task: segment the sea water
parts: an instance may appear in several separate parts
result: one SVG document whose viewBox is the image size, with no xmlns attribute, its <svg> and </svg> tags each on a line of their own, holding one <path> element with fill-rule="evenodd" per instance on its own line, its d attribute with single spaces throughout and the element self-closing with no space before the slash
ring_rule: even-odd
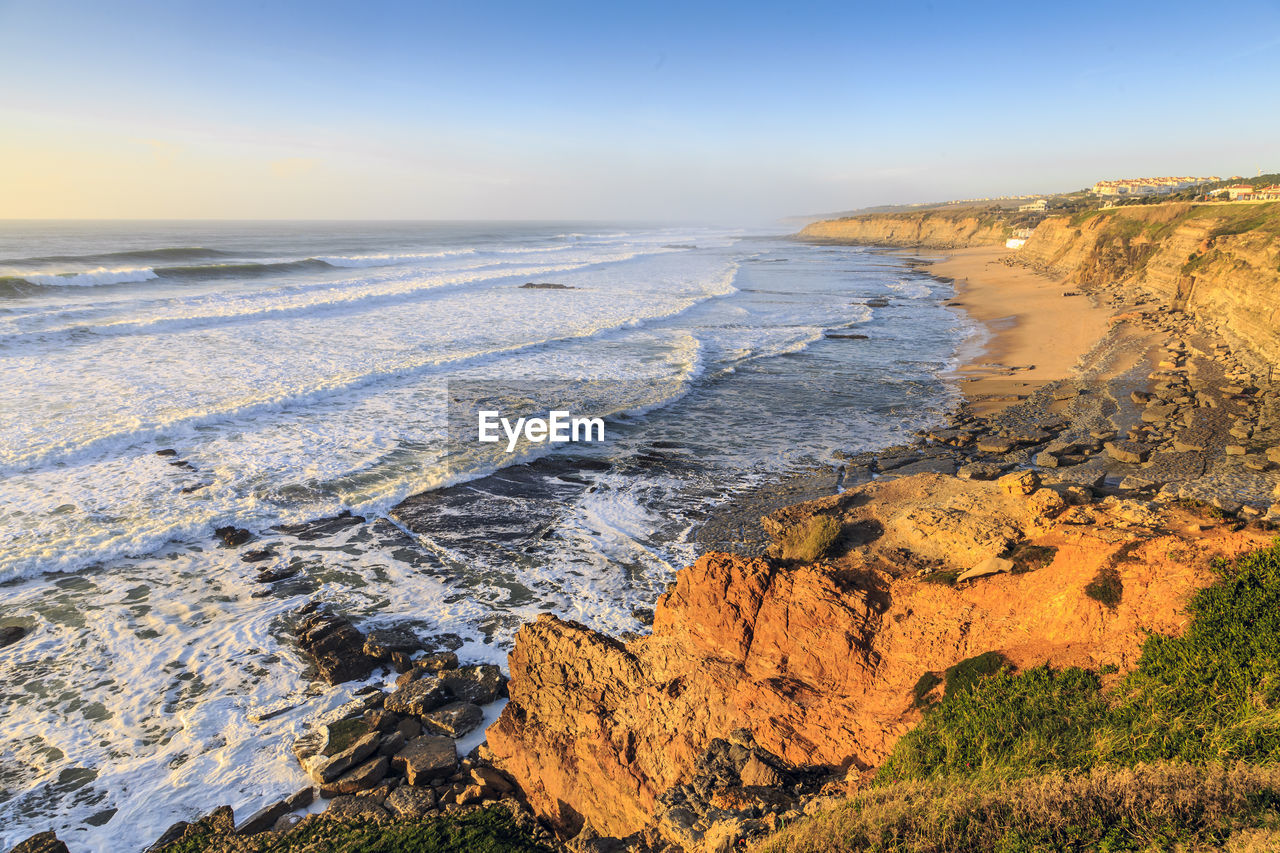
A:
<svg viewBox="0 0 1280 853">
<path fill-rule="evenodd" d="M 229 803 L 242 815 L 306 784 L 288 748 L 314 717 L 343 703 L 352 687 L 313 684 L 290 637 L 287 614 L 312 598 L 330 602 L 365 629 L 410 620 L 422 636 L 455 635 L 463 660 L 503 662 L 520 623 L 547 610 L 615 634 L 643 630 L 654 602 L 678 568 L 697 556 L 690 531 L 737 491 L 798 467 L 832 464 L 832 452 L 896 444 L 939 417 L 954 401 L 944 374 L 971 328 L 944 304 L 950 288 L 913 270 L 898 254 L 855 247 L 812 246 L 729 228 L 569 223 L 28 223 L 0 224 L 0 619 L 31 631 L 0 655 L 0 849 L 51 827 L 77 851 L 141 850 L 172 823 Z M 552 388 L 557 407 L 605 419 L 608 441 L 521 453 L 450 441 L 449 395 L 514 396 L 525 382 Z M 212 532 L 225 524 L 253 530 L 256 541 L 237 550 L 220 546 Z M 342 513 L 365 519 L 302 533 L 274 529 Z M 295 568 L 293 577 L 272 586 L 254 580 L 262 568 Z M 250 548 L 272 552 L 264 563 L 241 561 Z"/>
</svg>

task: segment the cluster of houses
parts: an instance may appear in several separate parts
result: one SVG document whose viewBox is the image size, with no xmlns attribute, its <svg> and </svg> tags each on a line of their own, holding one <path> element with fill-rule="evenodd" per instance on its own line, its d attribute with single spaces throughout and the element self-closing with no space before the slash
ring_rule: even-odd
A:
<svg viewBox="0 0 1280 853">
<path fill-rule="evenodd" d="M 1212 195 L 1226 195 L 1231 201 L 1242 200 L 1280 200 L 1280 184 L 1275 184 L 1263 187 L 1256 187 L 1245 184 L 1240 184 L 1226 187 L 1213 191 Z"/>
<path fill-rule="evenodd" d="M 1217 177 L 1156 177 L 1152 178 L 1142 178 L 1100 181 L 1093 185 L 1092 192 L 1100 196 L 1123 197 L 1133 197 L 1169 194 L 1190 187 L 1222 180 Z"/>
</svg>

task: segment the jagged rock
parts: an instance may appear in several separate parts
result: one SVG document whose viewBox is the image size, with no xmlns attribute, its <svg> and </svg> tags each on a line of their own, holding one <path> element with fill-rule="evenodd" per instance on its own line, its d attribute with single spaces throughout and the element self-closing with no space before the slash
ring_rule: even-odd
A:
<svg viewBox="0 0 1280 853">
<path fill-rule="evenodd" d="M 436 793 L 429 787 L 416 787 L 409 785 L 401 785 L 392 791 L 388 796 L 385 802 L 385 807 L 395 816 L 404 820 L 412 820 L 421 818 L 435 810 L 437 803 Z"/>
<path fill-rule="evenodd" d="M 406 736 L 399 731 L 392 731 L 381 738 L 377 751 L 379 755 L 392 756 L 402 749 L 407 740 Z"/>
<path fill-rule="evenodd" d="M 396 770 L 406 776 L 409 784 L 418 786 L 427 785 L 433 779 L 449 775 L 456 769 L 458 761 L 456 748 L 453 740 L 447 737 L 432 735 L 422 735 L 407 742 L 403 749 L 392 758 L 391 763 Z"/>
<path fill-rule="evenodd" d="M 241 561 L 247 563 L 261 562 L 270 559 L 274 556 L 274 552 L 269 548 L 248 551 L 241 555 Z M 262 577 L 259 577 L 260 582 Z"/>
<path fill-rule="evenodd" d="M 320 785 L 320 795 L 326 799 L 345 794 L 353 794 L 368 790 L 374 787 L 385 777 L 390 766 L 390 760 L 386 755 L 380 755 L 357 766 L 330 782 Z"/>
<path fill-rule="evenodd" d="M 1104 447 L 1110 457 L 1119 462 L 1133 464 L 1138 464 L 1146 460 L 1149 451 L 1146 446 L 1134 441 L 1107 441 Z"/>
<path fill-rule="evenodd" d="M 303 768 L 317 783 L 325 784 L 334 781 L 375 752 L 380 741 L 379 735 L 375 732 L 370 732 L 359 737 L 348 747 L 332 755 L 316 755 L 304 762 Z"/>
<path fill-rule="evenodd" d="M 467 702 L 452 702 L 426 714 L 421 715 L 420 719 L 425 728 L 436 733 L 455 738 L 461 737 L 477 728 L 483 720 L 483 712 L 477 705 Z"/>
<path fill-rule="evenodd" d="M 390 817 L 390 813 L 371 797 L 355 795 L 340 795 L 330 800 L 324 816 L 342 820 L 375 820 L 386 819 Z"/>
<path fill-rule="evenodd" d="M 448 703 L 453 694 L 439 676 L 428 676 L 400 687 L 389 695 L 385 702 L 385 709 L 398 713 L 420 717 Z"/>
<path fill-rule="evenodd" d="M 252 835 L 266 831 L 274 827 L 279 818 L 291 810 L 285 800 L 281 800 L 256 811 L 236 827 L 235 831 L 237 835 Z"/>
<path fill-rule="evenodd" d="M 784 779 L 775 768 L 764 762 L 756 755 L 752 754 L 739 773 L 741 784 L 745 786 L 751 786 L 774 787 L 784 784 Z"/>
<path fill-rule="evenodd" d="M 498 666 L 491 664 L 462 666 L 455 670 L 442 672 L 438 677 L 453 697 L 459 701 L 482 705 L 495 701 L 504 694 L 506 680 Z"/>
<path fill-rule="evenodd" d="M 223 542 L 226 547 L 233 548 L 243 544 L 252 539 L 253 535 L 249 530 L 232 526 L 226 526 L 215 529 L 215 535 Z"/>
<path fill-rule="evenodd" d="M 396 725 L 396 732 L 404 737 L 406 741 L 414 738 L 420 735 L 422 731 L 420 722 L 414 718 L 404 718 Z"/>
<path fill-rule="evenodd" d="M 390 659 L 393 653 L 398 652 L 409 654 L 419 651 L 423 648 L 423 644 L 416 634 L 403 626 L 394 628 L 376 629 L 369 632 L 365 637 L 363 651 L 369 657 L 379 661 L 385 661 Z"/>
<path fill-rule="evenodd" d="M 1000 477 L 996 482 L 1001 491 L 1010 495 L 1028 495 L 1032 493 L 1039 487 L 1040 481 L 1038 476 L 1032 471 L 1018 471 Z"/>
<path fill-rule="evenodd" d="M 57 838 L 55 832 L 47 831 L 32 836 L 11 849 L 10 853 L 69 853 L 66 844 Z"/>
<path fill-rule="evenodd" d="M 285 802 L 289 811 L 294 811 L 308 807 L 314 800 L 316 791 L 313 787 L 309 786 L 298 791 L 286 798 Z"/>
<path fill-rule="evenodd" d="M 346 618 L 332 612 L 321 611 L 310 614 L 301 622 L 296 631 L 301 648 L 312 656 L 322 678 L 332 685 L 369 676 L 375 662 L 363 653 L 364 637 Z"/>
</svg>

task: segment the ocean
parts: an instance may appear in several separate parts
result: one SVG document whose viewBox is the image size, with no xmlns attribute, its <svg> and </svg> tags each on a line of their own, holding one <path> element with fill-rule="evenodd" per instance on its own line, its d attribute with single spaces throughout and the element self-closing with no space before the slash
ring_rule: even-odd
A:
<svg viewBox="0 0 1280 853">
<path fill-rule="evenodd" d="M 546 610 L 616 634 L 640 631 L 676 570 L 697 556 L 693 530 L 718 505 L 785 472 L 834 463 L 833 453 L 892 445 L 939 419 L 957 400 L 947 374 L 974 328 L 946 303 L 951 286 L 915 271 L 902 254 L 858 247 L 815 246 L 735 228 L 584 223 L 142 223 L 0 222 L 0 622 L 30 631 L 0 654 L 0 849 L 50 827 L 75 850 L 139 851 L 173 823 L 230 803 L 242 815 L 305 784 L 289 748 L 314 716 L 343 704 L 352 687 L 311 683 L 287 629 L 287 614 L 314 597 L 333 603 L 364 629 L 409 621 L 423 637 L 453 637 L 461 660 L 503 662 L 519 624 Z M 456 403 L 514 406 L 530 401 L 604 419 L 605 442 L 521 447 L 516 453 L 460 440 L 449 413 Z M 213 537 L 226 524 L 253 531 L 254 543 L 233 550 Z M 272 585 L 255 580 L 264 567 L 290 576 Z M 262 563 L 240 559 L 250 549 L 270 552 Z"/>
</svg>

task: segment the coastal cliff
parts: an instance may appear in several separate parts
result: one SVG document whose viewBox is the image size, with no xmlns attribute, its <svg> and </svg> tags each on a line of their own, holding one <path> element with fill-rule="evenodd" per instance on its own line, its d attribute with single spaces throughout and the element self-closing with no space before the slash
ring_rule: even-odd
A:
<svg viewBox="0 0 1280 853">
<path fill-rule="evenodd" d="M 959 208 L 950 210 L 931 210 L 896 213 L 872 214 L 815 222 L 800 231 L 796 238 L 806 241 L 903 247 L 955 248 L 975 246 L 1003 245 L 1009 234 L 1010 227 L 1002 212 L 975 208 Z"/>
<path fill-rule="evenodd" d="M 1018 259 L 1082 284 L 1126 284 L 1144 288 L 1172 307 L 1191 313 L 1267 364 L 1280 361 L 1280 204 L 1213 204 L 1130 206 L 1073 216 L 1055 216 L 1044 219 L 1017 254 Z"/>
<path fill-rule="evenodd" d="M 627 836 L 655 823 L 662 838 L 685 849 L 713 849 L 685 809 L 673 807 L 669 790 L 705 769 L 708 744 L 745 741 L 770 768 L 815 767 L 857 776 L 884 761 L 898 739 L 917 723 L 928 695 L 968 661 L 994 659 L 1022 668 L 1046 664 L 1132 670 L 1148 633 L 1177 633 L 1185 626 L 1184 603 L 1211 580 L 1210 562 L 1263 544 L 1266 536 L 1220 528 L 1191 536 L 1153 531 L 1134 537 L 1125 505 L 1067 507 L 1057 494 L 1016 473 L 996 484 L 924 474 L 869 486 L 779 512 L 770 522 L 779 532 L 816 516 L 834 517 L 857 544 L 837 560 L 801 565 L 712 553 L 682 571 L 656 607 L 653 634 L 625 644 L 547 614 L 520 630 L 510 660 L 510 702 L 487 736 L 494 763 L 516 780 L 536 812 L 570 836 L 585 826 L 606 835 Z M 1113 571 L 1125 594 L 1118 602 L 1102 603 L 1086 591 L 1103 570 Z M 763 770 L 748 761 L 736 777 L 751 799 L 782 770 Z M 1011 573 L 997 556 L 1022 543 L 1025 562 Z M 719 811 L 738 793 L 711 795 Z"/>
</svg>

